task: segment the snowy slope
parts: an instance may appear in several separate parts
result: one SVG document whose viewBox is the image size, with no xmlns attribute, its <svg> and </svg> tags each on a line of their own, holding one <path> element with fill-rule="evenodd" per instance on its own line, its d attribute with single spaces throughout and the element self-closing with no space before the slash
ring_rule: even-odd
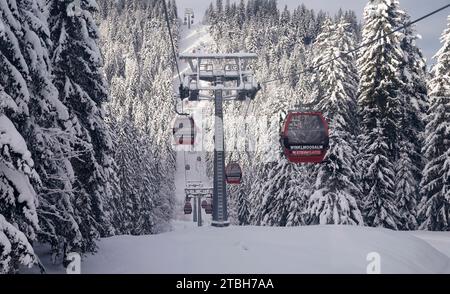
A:
<svg viewBox="0 0 450 294">
<path fill-rule="evenodd" d="M 435 248 L 450 257 L 450 232 L 438 232 L 420 231 L 412 233 L 414 236 L 419 238 L 427 242 L 433 246 Z"/>
<path fill-rule="evenodd" d="M 195 228 L 192 223 L 175 222 L 174 231 L 159 235 L 134 237 L 130 236 L 121 236 L 104 239 L 100 242 L 98 253 L 85 259 L 82 265 L 82 273 L 106 273 L 195 274 L 201 273 L 232 274 L 262 273 L 266 274 L 333 273 L 344 273 L 365 274 L 368 263 L 365 258 L 372 252 L 378 252 L 381 256 L 381 272 L 387 274 L 450 273 L 450 258 L 414 235 L 429 235 L 443 242 L 450 243 L 450 233 L 411 233 L 361 227 L 339 226 L 319 226 L 286 228 L 272 227 L 231 227 L 220 229 L 209 227 Z"/>
</svg>

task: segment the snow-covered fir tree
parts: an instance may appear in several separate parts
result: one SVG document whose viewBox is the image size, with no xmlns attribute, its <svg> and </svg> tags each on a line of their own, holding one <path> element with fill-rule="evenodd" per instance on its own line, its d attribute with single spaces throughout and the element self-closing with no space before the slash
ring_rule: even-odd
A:
<svg viewBox="0 0 450 294">
<path fill-rule="evenodd" d="M 393 34 L 383 37 L 387 32 L 391 32 L 399 26 L 404 18 L 404 13 L 399 7 L 398 0 L 373 0 L 368 3 L 364 12 L 365 23 L 363 30 L 363 43 L 368 43 L 375 39 L 380 38 L 377 42 L 373 42 L 361 50 L 359 62 L 360 78 L 359 96 L 358 100 L 361 119 L 360 149 L 362 164 L 362 181 L 364 197 L 363 211 L 366 224 L 376 227 L 380 226 L 393 229 L 398 229 L 400 215 L 396 206 L 395 189 L 395 168 L 394 164 L 398 158 L 398 141 L 399 135 L 398 122 L 401 112 L 403 82 L 398 69 L 403 63 L 403 51 L 401 47 L 400 34 Z"/>
<path fill-rule="evenodd" d="M 248 193 L 249 187 L 250 177 L 244 177 L 244 187 L 238 189 L 237 194 L 237 201 L 236 199 L 238 209 L 237 214 L 237 223 L 240 225 L 248 225 L 250 224 L 250 220 L 251 206 Z"/>
<path fill-rule="evenodd" d="M 121 211 L 113 221 L 118 227 L 119 232 L 135 234 L 157 233 L 163 229 L 172 216 L 174 204 L 174 180 L 175 160 L 171 145 L 170 127 L 173 116 L 172 58 L 170 45 L 167 41 L 167 34 L 161 1 L 140 1 L 136 0 L 113 4 L 100 20 L 100 29 L 102 33 L 101 46 L 106 61 L 104 70 L 110 86 L 111 103 L 108 104 L 110 128 L 114 131 L 114 157 L 117 163 L 119 183 L 122 191 L 118 199 L 117 210 Z M 168 1 L 169 19 L 174 20 L 177 15 L 175 1 Z M 173 21 L 173 32 L 176 37 L 178 30 L 177 23 Z M 100 0 L 100 6 L 109 5 Z"/>
<path fill-rule="evenodd" d="M 429 84 L 430 107 L 428 113 L 425 136 L 424 155 L 427 159 L 427 163 L 423 171 L 423 177 L 421 185 L 422 203 L 421 201 L 418 217 L 421 229 L 437 231 L 450 231 L 450 16 L 449 18 L 449 24 L 443 34 L 441 40 L 443 46 L 438 52 L 435 57 L 436 63 L 432 69 Z"/>
<path fill-rule="evenodd" d="M 266 176 L 265 182 L 262 186 L 262 189 L 255 191 L 255 194 L 262 198 L 261 204 L 256 209 L 255 217 L 257 221 L 257 224 L 265 226 L 286 226 L 288 221 L 288 216 L 290 207 L 286 196 L 289 189 L 290 178 L 289 176 L 292 171 L 292 165 L 289 164 L 285 158 L 281 158 L 279 162 L 275 162 L 269 163 L 269 171 Z"/>
<path fill-rule="evenodd" d="M 72 125 L 69 119 L 69 111 L 59 99 L 58 92 L 52 81 L 52 69 L 49 51 L 51 44 L 50 33 L 46 17 L 48 13 L 44 1 L 38 0 L 13 0 L 7 2 L 2 0 L 0 9 L 3 16 L 1 30 L 1 71 L 3 91 L 12 98 L 17 106 L 17 112 L 9 117 L 17 131 L 22 135 L 31 154 L 31 158 L 25 159 L 31 167 L 33 161 L 34 167 L 40 179 L 32 182 L 34 189 L 39 196 L 42 208 L 46 205 L 45 199 L 56 197 L 61 198 L 61 202 L 69 199 L 73 189 L 71 185 L 72 170 L 68 160 L 72 153 Z M 51 211 L 38 210 L 39 217 L 44 220 L 49 216 L 61 224 L 66 221 L 72 222 L 56 208 Z M 54 233 L 53 227 L 48 230 L 44 229 L 39 234 L 47 232 Z"/>
<path fill-rule="evenodd" d="M 290 179 L 288 195 L 288 205 L 287 226 L 300 226 L 308 224 L 308 217 L 307 213 L 308 205 L 308 200 L 312 194 L 313 186 L 313 178 L 311 175 L 311 167 L 308 165 L 304 165 L 302 166 L 293 166 L 293 173 Z"/>
<path fill-rule="evenodd" d="M 402 66 L 402 77 L 404 84 L 402 91 L 402 95 L 401 108 L 398 120 L 399 130 L 399 136 L 398 140 L 399 148 L 399 152 L 396 164 L 396 192 L 397 204 L 402 220 L 398 228 L 406 230 L 413 230 L 417 228 L 416 212 L 419 199 L 419 186 L 424 165 L 424 160 L 422 155 L 423 137 L 425 126 L 424 122 L 428 103 L 426 80 L 426 63 L 422 53 L 415 43 L 417 36 L 413 27 L 409 27 L 403 31 L 401 47 L 404 52 L 404 62 Z M 410 19 L 408 15 L 405 15 L 404 23 L 408 23 Z"/>
<path fill-rule="evenodd" d="M 37 261 L 31 242 L 35 239 L 38 228 L 38 218 L 36 209 L 37 201 L 37 196 L 31 182 L 36 182 L 40 180 L 33 168 L 34 163 L 25 141 L 9 118 L 9 116 L 17 116 L 22 114 L 24 109 L 20 109 L 12 97 L 5 93 L 2 85 L 0 85 L 0 274 L 11 273 L 15 273 L 19 265 L 32 267 Z M 4 31 L 0 31 L 0 38 L 3 42 Z M 3 51 L 0 57 L 4 60 Z"/>
<path fill-rule="evenodd" d="M 356 159 L 357 150 L 355 137 L 357 124 L 356 101 L 358 79 L 355 58 L 354 54 L 345 54 L 355 47 L 353 35 L 349 31 L 350 24 L 342 17 L 336 25 L 329 19 L 324 23 L 324 27 L 315 44 L 317 55 L 312 65 L 319 68 L 314 76 L 314 84 L 317 88 L 318 108 L 330 122 L 330 146 L 325 163 L 317 167 L 314 173 L 316 177 L 314 190 L 310 198 L 307 212 L 309 224 L 344 224 L 359 225 L 363 224 L 362 216 L 358 204 L 361 191 L 358 167 Z M 324 62 L 338 56 L 343 57 L 328 63 Z"/>
<path fill-rule="evenodd" d="M 71 191 L 65 195 L 44 195 L 40 209 L 42 213 L 42 229 L 41 240 L 51 244 L 55 252 L 66 254 L 74 251 L 85 252 L 95 250 L 95 238 L 111 234 L 113 230 L 109 223 L 109 219 L 104 206 L 112 200 L 115 181 L 114 166 L 111 155 L 111 140 L 104 118 L 103 103 L 107 101 L 107 86 L 101 72 L 102 60 L 98 45 L 99 36 L 92 15 L 97 9 L 96 1 L 48 1 L 50 34 L 52 39 L 51 54 L 55 85 L 58 89 L 60 101 L 67 107 L 70 117 L 71 129 L 67 129 L 71 137 L 71 150 L 67 155 L 67 165 L 71 172 L 68 185 Z"/>
</svg>

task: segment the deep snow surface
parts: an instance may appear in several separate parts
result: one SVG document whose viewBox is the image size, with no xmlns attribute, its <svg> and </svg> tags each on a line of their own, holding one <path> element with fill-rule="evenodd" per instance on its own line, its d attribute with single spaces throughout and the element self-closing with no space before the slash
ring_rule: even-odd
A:
<svg viewBox="0 0 450 294">
<path fill-rule="evenodd" d="M 191 222 L 174 222 L 174 231 L 158 235 L 146 236 L 119 236 L 100 240 L 98 254 L 84 258 L 82 265 L 82 273 L 97 274 L 103 273 L 110 274 L 130 273 L 135 274 L 241 274 L 258 273 L 262 274 L 343 273 L 365 274 L 368 263 L 366 259 L 369 253 L 376 252 L 381 255 L 381 272 L 387 274 L 399 273 L 404 274 L 423 274 L 450 273 L 450 232 L 439 233 L 421 232 L 410 233 L 362 227 L 338 226 L 317 226 L 288 228 L 270 227 L 241 227 L 215 228 L 207 226 L 198 228 Z M 49 257 L 41 250 L 41 259 L 48 267 L 50 273 L 64 272 L 62 268 L 56 268 L 48 265 Z"/>
</svg>

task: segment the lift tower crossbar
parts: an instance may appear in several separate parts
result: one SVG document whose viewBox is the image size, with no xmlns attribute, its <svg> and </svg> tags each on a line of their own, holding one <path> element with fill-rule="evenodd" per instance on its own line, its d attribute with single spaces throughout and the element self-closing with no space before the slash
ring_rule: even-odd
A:
<svg viewBox="0 0 450 294">
<path fill-rule="evenodd" d="M 214 168 L 213 203 L 213 218 L 212 225 L 218 227 L 224 227 L 229 226 L 227 206 L 226 180 L 225 175 L 225 149 L 224 138 L 223 105 L 224 100 L 244 101 L 248 99 L 253 100 L 261 87 L 256 82 L 252 72 L 249 67 L 249 61 L 257 58 L 257 54 L 247 53 L 240 53 L 236 54 L 188 54 L 180 55 L 179 59 L 188 62 L 190 68 L 190 72 L 184 76 L 183 84 L 180 87 L 180 99 L 189 99 L 189 101 L 210 100 L 215 101 Z"/>
</svg>

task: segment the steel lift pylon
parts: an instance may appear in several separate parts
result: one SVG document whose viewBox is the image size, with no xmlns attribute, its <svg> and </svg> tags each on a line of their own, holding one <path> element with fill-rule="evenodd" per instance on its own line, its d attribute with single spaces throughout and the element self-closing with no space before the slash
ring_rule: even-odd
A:
<svg viewBox="0 0 450 294">
<path fill-rule="evenodd" d="M 178 58 L 187 62 L 190 67 L 190 72 L 184 75 L 183 83 L 180 86 L 180 100 L 189 99 L 189 101 L 211 100 L 215 102 L 214 159 L 213 206 L 212 225 L 218 227 L 225 227 L 229 225 L 227 205 L 226 180 L 225 173 L 225 149 L 224 138 L 223 105 L 223 101 L 244 101 L 248 99 L 253 100 L 260 89 L 259 84 L 255 81 L 253 73 L 249 68 L 249 61 L 257 58 L 257 55 L 252 53 L 237 53 L 235 54 L 183 54 Z"/>
</svg>

